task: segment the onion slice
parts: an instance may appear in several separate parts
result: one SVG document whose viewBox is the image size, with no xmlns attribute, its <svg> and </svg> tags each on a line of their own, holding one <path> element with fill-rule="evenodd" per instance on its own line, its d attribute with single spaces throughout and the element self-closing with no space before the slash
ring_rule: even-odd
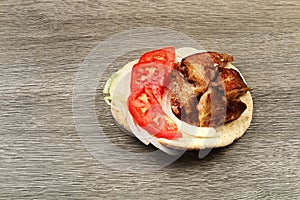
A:
<svg viewBox="0 0 300 200">
<path fill-rule="evenodd" d="M 149 133 L 144 132 L 146 131 L 141 131 L 137 126 L 133 120 L 133 119 L 130 113 L 128 112 L 127 122 L 129 126 L 129 127 L 136 137 L 142 142 L 146 145 L 149 145 L 150 141 L 150 137 Z"/>
<path fill-rule="evenodd" d="M 183 152 L 173 149 L 171 149 L 161 144 L 157 141 L 157 138 L 151 135 L 145 130 L 133 122 L 133 118 L 132 118 L 130 113 L 128 112 L 129 117 L 127 119 L 128 124 L 131 130 L 140 141 L 147 145 L 150 143 L 156 147 L 157 148 L 170 155 L 178 155 Z"/>
</svg>

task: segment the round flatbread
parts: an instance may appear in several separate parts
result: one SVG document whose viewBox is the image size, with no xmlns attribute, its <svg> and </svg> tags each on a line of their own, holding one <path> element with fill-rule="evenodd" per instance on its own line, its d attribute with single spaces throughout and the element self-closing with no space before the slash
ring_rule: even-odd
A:
<svg viewBox="0 0 300 200">
<path fill-rule="evenodd" d="M 183 137 L 172 140 L 170 140 L 163 138 L 157 138 L 149 134 L 145 133 L 145 131 L 132 131 L 132 126 L 136 126 L 127 108 L 127 99 L 130 94 L 130 73 L 133 65 L 139 61 L 136 60 L 129 63 L 112 76 L 114 80 L 109 80 L 104 92 L 110 94 L 109 101 L 110 99 L 111 110 L 112 114 L 115 119 L 122 127 L 131 132 L 145 144 L 147 145 L 150 143 L 159 148 L 161 147 L 158 144 L 171 148 L 189 150 L 195 150 L 209 148 L 223 147 L 232 143 L 244 134 L 250 125 L 252 119 L 253 107 L 253 103 L 251 95 L 249 91 L 247 93 L 240 97 L 240 100 L 246 104 L 247 108 L 238 119 L 216 128 L 212 131 L 207 131 L 207 128 L 203 128 L 203 135 L 200 127 L 200 134 L 195 136 L 195 134 L 183 134 Z M 185 48 L 176 49 L 176 59 L 180 62 L 182 58 L 197 53 L 202 52 L 193 48 Z M 231 64 L 227 64 L 226 68 L 233 68 L 240 73 L 241 77 L 244 78 L 237 68 Z"/>
</svg>

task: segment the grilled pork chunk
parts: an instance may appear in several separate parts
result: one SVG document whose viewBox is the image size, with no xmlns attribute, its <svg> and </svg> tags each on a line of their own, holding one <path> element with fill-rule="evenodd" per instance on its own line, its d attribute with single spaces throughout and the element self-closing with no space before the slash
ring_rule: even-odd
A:
<svg viewBox="0 0 300 200">
<path fill-rule="evenodd" d="M 215 75 L 216 69 L 212 69 L 204 66 L 198 63 L 183 62 L 180 64 L 175 65 L 175 69 L 182 73 L 188 82 L 192 84 L 195 90 L 195 94 L 198 95 L 204 93 L 207 89 L 209 83 L 211 79 L 213 79 Z"/>
<path fill-rule="evenodd" d="M 171 107 L 173 112 L 178 118 L 187 123 L 197 126 L 199 126 L 198 113 L 196 109 L 198 102 L 197 96 L 195 94 L 194 88 L 192 84 L 189 83 L 183 75 L 179 72 L 175 70 L 173 70 L 171 74 L 171 80 L 175 80 L 171 82 L 170 89 L 170 99 L 172 107 Z"/>
<path fill-rule="evenodd" d="M 219 54 L 215 52 L 201 52 L 203 53 L 198 53 L 187 57 L 183 59 L 181 63 L 179 63 L 175 64 L 175 69 L 182 73 L 187 80 L 194 85 L 195 89 L 195 94 L 197 95 L 202 94 L 207 90 L 209 82 L 214 79 L 215 79 L 218 67 L 222 68 L 228 64 L 226 63 L 233 61 L 233 57 L 227 54 Z"/>
<path fill-rule="evenodd" d="M 226 115 L 226 104 L 227 102 L 223 87 L 222 88 L 221 82 L 215 82 L 211 84 L 210 85 L 208 89 L 201 97 L 199 102 L 197 106 L 197 110 L 199 111 L 199 118 L 198 118 L 200 125 L 200 127 L 215 127 L 221 125 L 225 123 Z"/>
<path fill-rule="evenodd" d="M 197 110 L 199 111 L 199 117 L 200 127 L 216 127 L 224 124 L 228 122 L 233 121 L 239 118 L 241 114 L 245 111 L 247 107 L 245 103 L 244 103 L 238 98 L 230 99 L 226 98 L 224 90 L 218 85 L 215 86 L 211 86 L 201 97 L 199 102 L 197 106 Z"/>
<path fill-rule="evenodd" d="M 227 54 L 221 54 L 214 52 L 202 52 L 184 58 L 181 63 L 176 63 L 171 78 L 175 81 L 172 81 L 171 103 L 173 113 L 181 120 L 193 125 L 203 127 L 216 127 L 239 118 L 247 107 L 243 102 L 239 100 L 239 97 L 250 90 L 243 80 L 240 74 L 234 69 L 225 68 L 228 62 L 233 61 L 233 57 Z"/>
<path fill-rule="evenodd" d="M 194 64 L 194 63 L 198 63 L 205 67 L 211 68 L 216 67 L 221 67 L 221 68 L 226 66 L 228 62 L 232 62 L 234 60 L 232 56 L 226 53 L 220 54 L 216 52 L 203 52 L 201 53 L 194 54 L 192 55 L 187 57 L 182 60 L 183 63 L 188 62 Z"/>
<path fill-rule="evenodd" d="M 239 73 L 236 70 L 227 68 L 219 68 L 220 76 L 221 76 L 223 85 L 224 85 L 227 99 L 231 99 L 236 98 L 246 93 L 246 92 L 250 90 L 250 89 L 243 80 Z"/>
<path fill-rule="evenodd" d="M 243 112 L 247 109 L 247 105 L 244 103 L 239 99 L 233 99 L 228 102 L 227 101 L 226 118 L 225 123 L 232 121 L 233 121 L 239 118 Z"/>
</svg>

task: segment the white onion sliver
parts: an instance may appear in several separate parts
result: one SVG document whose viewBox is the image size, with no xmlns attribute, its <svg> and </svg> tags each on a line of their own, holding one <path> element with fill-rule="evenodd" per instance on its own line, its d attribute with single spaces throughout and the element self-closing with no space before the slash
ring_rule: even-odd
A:
<svg viewBox="0 0 300 200">
<path fill-rule="evenodd" d="M 170 155 L 178 155 L 181 153 L 180 151 L 168 148 L 165 146 L 159 143 L 155 137 L 151 135 L 145 130 L 140 127 L 133 122 L 133 118 L 131 117 L 130 113 L 128 113 L 129 117 L 128 116 L 127 121 L 131 130 L 136 136 L 137 138 L 145 144 L 148 145 L 150 140 L 151 145 L 152 144 L 157 148 Z M 147 144 L 145 143 L 147 140 Z"/>
<path fill-rule="evenodd" d="M 149 145 L 150 142 L 148 138 L 150 136 L 146 135 L 145 134 L 145 133 L 139 130 L 134 123 L 132 117 L 129 115 L 127 118 L 127 122 L 129 126 L 129 127 L 134 135 L 142 142 L 146 145 Z"/>
</svg>

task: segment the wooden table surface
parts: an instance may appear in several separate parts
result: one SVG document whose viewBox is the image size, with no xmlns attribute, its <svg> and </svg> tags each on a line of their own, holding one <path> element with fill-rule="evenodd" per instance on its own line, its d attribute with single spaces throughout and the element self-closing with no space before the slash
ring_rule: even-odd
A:
<svg viewBox="0 0 300 200">
<path fill-rule="evenodd" d="M 46 1 L 31 0 L 25 1 L 0 1 L 0 126 L 0 199 L 193 199 L 299 199 L 300 189 L 300 122 L 299 118 L 300 108 L 300 2 L 296 0 L 279 1 L 275 0 L 257 1 L 233 0 L 225 1 L 215 0 L 209 1 L 195 0 L 181 1 L 175 0 L 153 1 L 88 1 L 84 0 Z M 230 146 L 213 150 L 204 159 L 199 159 L 197 151 L 187 152 L 174 162 L 163 168 L 145 173 L 132 173 L 126 169 L 120 170 L 114 169 L 92 155 L 80 138 L 75 124 L 72 101 L 76 76 L 81 64 L 87 56 L 100 42 L 108 39 L 113 35 L 130 29 L 148 27 L 167 28 L 189 36 L 208 50 L 231 53 L 235 58 L 234 64 L 240 68 L 252 90 L 254 105 L 253 121 L 245 136 Z M 100 96 L 96 96 L 95 106 L 97 116 L 111 142 L 129 152 L 155 151 L 155 148 L 145 146 L 132 137 L 119 130 Z M 99 94 L 108 76 L 107 72 L 99 82 Z M 121 67 L 126 56 L 114 65 Z M 118 166 L 118 161 L 112 151 L 111 158 Z M 124 155 L 122 162 L 127 162 Z"/>
</svg>

